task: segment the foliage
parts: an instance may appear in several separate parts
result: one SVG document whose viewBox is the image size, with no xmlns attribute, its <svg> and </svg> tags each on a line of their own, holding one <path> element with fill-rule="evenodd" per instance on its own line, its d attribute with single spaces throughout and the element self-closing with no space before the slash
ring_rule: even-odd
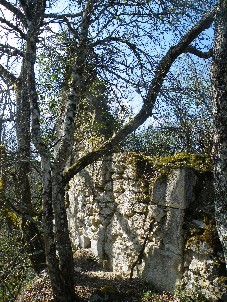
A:
<svg viewBox="0 0 227 302">
<path fill-rule="evenodd" d="M 144 292 L 142 297 L 141 302 L 165 302 L 169 301 L 176 302 L 192 302 L 190 301 L 197 302 L 206 302 L 210 301 L 206 299 L 203 295 L 199 289 L 195 292 L 194 293 L 193 297 L 189 295 L 185 294 L 184 290 L 183 289 L 179 289 L 174 295 L 167 291 L 165 291 L 162 293 L 157 293 L 153 291 L 149 290 Z"/>
<path fill-rule="evenodd" d="M 41 108 L 42 115 L 46 118 L 41 120 L 41 125 L 43 134 L 43 138 L 50 146 L 54 146 L 59 139 L 60 131 L 59 125 L 63 118 L 66 108 L 66 102 L 65 98 L 70 92 L 72 88 L 73 68 L 77 58 L 75 54 L 77 50 L 75 40 L 69 32 L 65 31 L 61 31 L 58 35 L 53 34 L 46 39 L 44 48 L 39 51 L 38 75 L 39 79 L 38 90 L 39 96 L 42 103 Z M 101 79 L 98 75 L 97 68 L 93 62 L 94 58 L 92 53 L 87 60 L 85 68 L 84 83 L 85 86 L 82 93 L 80 103 L 77 108 L 76 117 L 76 130 L 74 136 L 74 144 L 76 147 L 76 151 L 85 152 L 96 147 L 98 143 L 111 136 L 114 130 L 118 129 L 120 125 L 120 121 L 117 112 L 117 108 L 112 104 L 113 100 L 110 96 L 110 87 L 106 81 Z"/>
<path fill-rule="evenodd" d="M 142 127 L 127 138 L 122 146 L 122 150 L 138 152 L 144 152 L 150 155 L 157 156 L 163 156 L 172 155 L 181 152 L 208 154 L 212 154 L 214 128 L 212 116 L 212 105 L 210 101 L 210 81 L 206 72 L 202 71 L 203 65 L 200 61 L 199 65 L 190 58 L 186 58 L 186 66 L 182 67 L 181 72 L 177 71 L 173 71 L 169 80 L 162 89 L 162 96 L 158 101 L 154 109 L 153 119 L 150 120 L 150 125 Z M 186 69 L 183 76 L 182 73 L 182 68 Z M 182 63 L 180 59 L 178 69 Z M 187 80 L 185 82 L 186 75 L 188 73 Z"/>
<path fill-rule="evenodd" d="M 25 246 L 21 237 L 21 233 L 17 231 L 8 232 L 6 226 L 2 225 L 0 231 L 0 287 L 0 301 L 6 302 L 15 301 L 16 298 L 25 282 L 30 278 L 33 277 L 33 271 L 32 271 L 28 255 L 26 251 L 27 243 Z"/>
<path fill-rule="evenodd" d="M 206 298 L 202 292 L 201 288 L 199 284 L 199 282 L 193 292 L 187 292 L 183 287 L 179 286 L 176 291 L 175 295 L 178 297 L 180 302 L 192 302 L 190 301 L 197 302 L 210 302 L 210 300 Z M 199 279 L 199 276 L 198 277 Z"/>
<path fill-rule="evenodd" d="M 149 291 L 144 292 L 142 296 L 141 302 L 160 302 L 165 301 L 180 302 L 180 300 L 172 295 L 170 292 L 164 292 L 161 294 L 156 293 L 153 291 L 149 290 Z"/>
</svg>

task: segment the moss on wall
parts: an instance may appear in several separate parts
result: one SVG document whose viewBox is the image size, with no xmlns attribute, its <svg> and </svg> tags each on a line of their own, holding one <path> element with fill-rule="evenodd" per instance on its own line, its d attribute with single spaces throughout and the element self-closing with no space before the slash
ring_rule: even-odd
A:
<svg viewBox="0 0 227 302">
<path fill-rule="evenodd" d="M 126 164 L 131 165 L 135 167 L 135 176 L 137 179 L 141 178 L 144 180 L 150 180 L 153 178 L 157 179 L 157 177 L 161 177 L 170 173 L 172 169 L 183 168 L 191 168 L 199 173 L 203 173 L 212 171 L 212 159 L 207 155 L 196 154 L 184 153 L 179 153 L 171 156 L 161 157 L 154 157 L 148 156 L 142 153 L 129 152 L 131 153 L 126 153 Z"/>
<path fill-rule="evenodd" d="M 186 247 L 191 248 L 189 247 L 195 246 L 199 247 L 200 243 L 206 242 L 207 246 L 215 250 L 218 245 L 219 242 L 218 237 L 216 226 L 214 220 L 206 216 L 204 218 L 204 222 L 205 224 L 203 228 L 196 229 L 196 228 L 190 230 L 190 237 L 187 241 L 186 243 Z"/>
<path fill-rule="evenodd" d="M 206 155 L 197 154 L 183 153 L 178 153 L 178 154 L 161 158 L 156 158 L 154 159 L 154 163 L 156 167 L 167 167 L 172 169 L 185 167 L 183 168 L 192 168 L 197 171 L 200 172 L 206 172 L 211 171 L 212 167 L 212 162 L 211 158 Z"/>
</svg>

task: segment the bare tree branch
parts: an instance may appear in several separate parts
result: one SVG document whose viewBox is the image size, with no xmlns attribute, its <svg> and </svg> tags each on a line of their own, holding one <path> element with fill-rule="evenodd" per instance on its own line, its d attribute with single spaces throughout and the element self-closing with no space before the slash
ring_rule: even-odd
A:
<svg viewBox="0 0 227 302">
<path fill-rule="evenodd" d="M 0 64 L 0 72 L 1 76 L 4 80 L 6 83 L 10 83 L 12 85 L 16 83 L 18 79 L 15 75 L 10 72 L 4 67 Z"/>
<path fill-rule="evenodd" d="M 74 37 L 78 39 L 79 38 L 78 31 L 74 29 L 68 19 L 65 17 L 64 20 L 66 23 L 70 32 L 72 33 Z"/>
<path fill-rule="evenodd" d="M 24 56 L 24 53 L 20 50 L 14 47 L 7 44 L 1 44 L 0 42 L 0 51 L 3 53 L 8 54 L 12 56 L 18 56 L 18 55 L 22 57 Z"/>
<path fill-rule="evenodd" d="M 26 28 L 27 25 L 26 19 L 23 13 L 16 7 L 9 2 L 5 0 L 0 0 L 0 4 L 2 5 L 14 14 L 15 14 L 15 15 L 22 23 Z"/>
<path fill-rule="evenodd" d="M 129 41 L 121 38 L 119 37 L 114 37 L 110 36 L 100 40 L 98 40 L 91 44 L 91 47 L 96 47 L 96 46 L 112 42 L 118 42 L 124 44 L 126 44 L 128 47 L 132 52 L 136 58 L 139 64 L 141 72 L 144 68 L 144 66 L 142 62 L 141 55 L 142 54 L 146 55 L 144 51 L 142 49 L 138 48 L 136 44 Z M 141 73 L 141 78 L 142 76 L 142 71 Z"/>
<path fill-rule="evenodd" d="M 28 19 L 30 22 L 32 18 L 31 14 L 32 10 L 30 6 L 27 2 L 28 1 L 22 0 L 18 1 L 20 2 L 20 4 L 24 11 L 27 19 Z"/>
<path fill-rule="evenodd" d="M 44 18 L 46 19 L 47 18 L 52 18 L 58 20 L 62 19 L 64 20 L 66 18 L 74 18 L 81 17 L 82 15 L 81 11 L 80 13 L 74 14 L 55 14 L 57 13 L 44 14 Z"/>
<path fill-rule="evenodd" d="M 0 22 L 6 24 L 7 26 L 20 34 L 21 38 L 26 39 L 26 35 L 23 31 L 18 28 L 19 27 L 15 25 L 5 19 L 1 17 L 0 18 Z"/>
<path fill-rule="evenodd" d="M 194 47 L 190 46 L 186 48 L 184 52 L 186 53 L 190 53 L 196 55 L 198 57 L 202 58 L 207 59 L 211 57 L 212 57 L 213 53 L 213 49 L 208 50 L 210 51 L 204 52 L 199 50 Z"/>
</svg>

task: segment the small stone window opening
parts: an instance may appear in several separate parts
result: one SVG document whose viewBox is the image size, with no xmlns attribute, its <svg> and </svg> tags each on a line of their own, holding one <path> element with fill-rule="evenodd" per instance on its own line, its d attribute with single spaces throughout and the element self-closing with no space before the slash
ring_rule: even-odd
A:
<svg viewBox="0 0 227 302">
<path fill-rule="evenodd" d="M 84 248 L 91 248 L 91 241 L 89 237 L 84 236 Z"/>
</svg>

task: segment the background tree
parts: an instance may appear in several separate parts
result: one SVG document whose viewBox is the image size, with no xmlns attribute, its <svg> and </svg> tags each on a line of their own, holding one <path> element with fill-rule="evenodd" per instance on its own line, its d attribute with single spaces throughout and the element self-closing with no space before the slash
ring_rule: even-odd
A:
<svg viewBox="0 0 227 302">
<path fill-rule="evenodd" d="M 214 109 L 215 133 L 215 151 L 214 149 L 215 168 L 214 172 L 215 176 L 215 203 L 216 211 L 215 215 L 220 238 L 224 251 L 226 267 L 227 267 L 227 188 L 227 159 L 226 155 L 227 139 L 227 81 L 226 83 L 227 75 L 227 42 L 226 38 L 227 32 L 227 2 L 223 0 L 219 0 L 217 10 L 215 21 L 215 30 L 214 51 L 211 74 L 212 78 L 212 85 L 213 93 L 212 97 Z"/>
<path fill-rule="evenodd" d="M 174 75 L 171 75 L 171 79 L 166 86 L 162 87 L 162 97 L 156 105 L 154 109 L 153 118 L 148 125 L 142 127 L 133 134 L 128 137 L 123 144 L 122 149 L 130 151 L 141 151 L 154 156 L 163 156 L 172 155 L 180 152 L 197 153 L 211 155 L 212 151 L 214 130 L 213 128 L 212 105 L 210 100 L 211 92 L 211 88 L 208 72 L 203 65 L 211 62 L 211 58 L 206 59 L 197 66 L 193 59 L 198 62 L 198 58 L 188 58 L 191 64 L 187 64 L 187 58 L 184 58 L 185 68 L 185 72 Z M 187 81 L 184 80 L 187 76 Z"/>
<path fill-rule="evenodd" d="M 37 224 L 31 225 L 35 220 L 31 211 L 33 204 L 31 189 L 31 161 L 34 151 L 39 154 L 40 166 L 36 165 L 42 177 L 42 227 L 45 255 L 55 300 L 60 301 L 79 301 L 75 298 L 74 287 L 73 260 L 65 204 L 65 186 L 76 173 L 102 156 L 111 153 L 125 138 L 152 116 L 155 104 L 160 100 L 163 86 L 171 77 L 173 65 L 179 56 L 188 51 L 204 58 L 210 55 L 199 50 L 192 43 L 203 31 L 210 27 L 213 20 L 214 11 L 209 12 L 201 19 L 204 12 L 212 6 L 213 2 L 201 1 L 185 1 L 181 3 L 174 1 L 159 2 L 149 1 L 139 3 L 134 1 L 100 1 L 96 0 L 75 1 L 72 11 L 64 14 L 49 12 L 45 0 L 11 2 L 4 0 L 0 0 L 2 6 L 1 17 L 2 35 L 3 35 L 1 71 L 3 80 L 9 85 L 13 85 L 15 90 L 16 110 L 17 163 L 16 178 L 18 186 L 15 191 L 16 203 L 20 209 L 27 208 L 23 212 L 23 219 L 27 219 L 22 228 L 29 225 L 29 229 L 38 233 Z M 109 88 L 109 99 L 113 99 L 113 104 L 123 105 L 126 101 L 134 99 L 137 91 L 142 102 L 141 108 L 135 116 L 122 125 L 120 129 L 110 138 L 99 145 L 95 144 L 94 149 L 82 156 L 68 168 L 68 162 L 74 146 L 74 136 L 81 124 L 78 115 L 86 99 L 89 106 L 94 106 L 97 98 L 90 98 L 87 93 L 96 81 Z M 66 62 L 61 84 L 57 105 L 61 110 L 61 127 L 49 123 L 48 128 L 58 129 L 51 145 L 47 137 L 43 121 L 48 115 L 43 111 L 44 103 L 38 91 L 41 91 L 36 64 L 40 49 L 45 47 L 45 42 L 52 29 L 53 24 L 60 25 L 70 33 L 70 38 L 73 48 L 66 51 L 73 51 L 74 56 L 71 65 Z M 188 32 L 189 21 L 195 24 Z M 171 31 L 172 37 L 171 41 L 166 38 Z M 4 57 L 9 63 L 6 68 Z M 55 117 L 52 111 L 48 111 L 51 116 Z M 17 45 L 11 46 L 12 40 Z"/>
</svg>

